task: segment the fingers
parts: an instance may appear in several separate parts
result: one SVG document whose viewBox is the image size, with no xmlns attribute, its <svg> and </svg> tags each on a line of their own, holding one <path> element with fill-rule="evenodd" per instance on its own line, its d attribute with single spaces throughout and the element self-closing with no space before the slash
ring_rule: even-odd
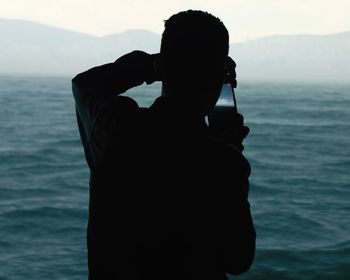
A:
<svg viewBox="0 0 350 280">
<path fill-rule="evenodd" d="M 243 126 L 242 129 L 242 134 L 243 138 L 242 139 L 246 138 L 250 131 L 249 127 Z"/>
<path fill-rule="evenodd" d="M 234 70 L 236 68 L 236 64 L 234 60 L 229 56 L 227 58 L 227 65 L 233 67 Z"/>
<path fill-rule="evenodd" d="M 238 114 L 234 114 L 233 119 L 232 117 L 233 125 L 236 127 L 243 126 L 244 122 L 244 118 L 241 114 L 237 113 Z"/>
<path fill-rule="evenodd" d="M 234 88 L 237 84 L 236 79 L 236 74 L 235 67 L 236 69 L 236 64 L 232 58 L 228 56 L 226 62 L 226 73 L 228 78 L 228 82 L 232 83 Z"/>
</svg>

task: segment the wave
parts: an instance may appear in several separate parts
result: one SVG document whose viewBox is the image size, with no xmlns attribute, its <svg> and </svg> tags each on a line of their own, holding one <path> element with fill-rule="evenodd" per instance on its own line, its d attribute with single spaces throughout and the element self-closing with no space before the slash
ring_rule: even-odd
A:
<svg viewBox="0 0 350 280">
<path fill-rule="evenodd" d="M 274 279 L 278 280 L 293 279 L 313 280 L 318 279 L 327 280 L 332 279 L 347 280 L 350 273 L 350 267 L 348 264 L 348 256 L 350 249 L 348 248 L 342 251 L 330 251 L 317 249 L 311 250 L 257 250 L 256 258 L 252 268 L 247 274 L 234 279 Z"/>
<path fill-rule="evenodd" d="M 35 206 L 23 208 L 22 209 L 19 207 L 15 209 L 9 209 L 1 213 L 2 215 L 6 215 L 7 218 L 12 219 L 19 219 L 17 218 L 25 219 L 30 218 L 28 219 L 34 220 L 39 219 L 39 220 L 47 218 L 56 218 L 65 220 L 68 216 L 69 218 L 76 217 L 83 219 L 86 219 L 87 215 L 87 209 L 82 208 L 78 207 L 73 207 L 66 205 L 71 203 L 62 202 L 60 203 L 55 202 L 56 206 Z M 42 203 L 40 200 L 36 203 Z"/>
</svg>

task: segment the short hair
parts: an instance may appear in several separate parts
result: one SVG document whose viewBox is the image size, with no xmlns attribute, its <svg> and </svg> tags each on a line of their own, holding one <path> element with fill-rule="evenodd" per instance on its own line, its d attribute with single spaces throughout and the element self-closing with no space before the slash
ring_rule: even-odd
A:
<svg viewBox="0 0 350 280">
<path fill-rule="evenodd" d="M 227 57 L 229 49 L 229 34 L 223 22 L 218 18 L 207 12 L 195 10 L 188 10 L 172 15 L 169 19 L 164 21 L 165 28 L 162 35 L 161 48 L 161 53 L 166 53 L 175 45 L 179 45 L 179 42 L 182 42 L 190 49 L 192 45 L 197 46 L 203 42 L 204 42 L 208 45 L 200 47 L 210 50 L 215 51 Z"/>
<path fill-rule="evenodd" d="M 216 65 L 223 62 L 228 55 L 229 47 L 229 33 L 221 20 L 207 12 L 194 10 L 188 10 L 172 15 L 164 24 L 165 28 L 162 36 L 160 52 L 161 58 L 165 63 L 164 80 L 173 87 L 177 87 L 179 83 L 190 84 L 190 81 L 201 81 L 200 74 L 196 75 L 197 70 L 204 71 L 217 69 Z"/>
</svg>

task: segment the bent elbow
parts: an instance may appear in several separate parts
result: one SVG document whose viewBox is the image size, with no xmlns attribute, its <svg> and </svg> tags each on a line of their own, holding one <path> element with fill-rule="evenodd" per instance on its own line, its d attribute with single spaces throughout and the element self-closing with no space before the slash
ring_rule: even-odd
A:
<svg viewBox="0 0 350 280">
<path fill-rule="evenodd" d="M 81 74 L 77 74 L 71 81 L 71 86 L 73 95 L 76 101 L 81 100 L 82 98 L 82 93 L 81 78 Z"/>
<path fill-rule="evenodd" d="M 72 87 L 73 89 L 78 87 L 79 82 L 81 79 L 81 74 L 77 74 L 71 81 Z"/>
<path fill-rule="evenodd" d="M 79 97 L 78 90 L 78 88 L 75 80 L 73 78 L 72 80 L 71 87 L 73 95 L 75 100 L 77 101 Z"/>
</svg>

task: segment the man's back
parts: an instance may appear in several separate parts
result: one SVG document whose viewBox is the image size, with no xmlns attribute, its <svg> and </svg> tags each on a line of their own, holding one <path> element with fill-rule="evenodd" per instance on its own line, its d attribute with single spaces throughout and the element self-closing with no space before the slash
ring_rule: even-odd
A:
<svg viewBox="0 0 350 280">
<path fill-rule="evenodd" d="M 103 106 L 96 121 L 89 144 L 86 150 L 91 170 L 90 210 L 88 235 L 89 253 L 89 267 L 91 279 L 105 279 L 114 274 L 110 279 L 165 279 L 205 279 L 225 279 L 223 262 L 224 251 L 237 250 L 246 237 L 238 242 L 229 243 L 240 233 L 231 232 L 242 227 L 240 223 L 250 219 L 249 205 L 247 201 L 249 166 L 240 152 L 211 138 L 208 128 L 203 120 L 192 116 L 190 111 L 178 114 L 176 104 L 165 98 L 159 98 L 150 109 L 141 109 L 130 99 L 116 96 L 113 101 Z M 236 210 L 242 210 L 235 218 Z M 144 277 L 137 278 L 138 273 Z M 119 108 L 127 108 L 126 112 Z"/>
</svg>

